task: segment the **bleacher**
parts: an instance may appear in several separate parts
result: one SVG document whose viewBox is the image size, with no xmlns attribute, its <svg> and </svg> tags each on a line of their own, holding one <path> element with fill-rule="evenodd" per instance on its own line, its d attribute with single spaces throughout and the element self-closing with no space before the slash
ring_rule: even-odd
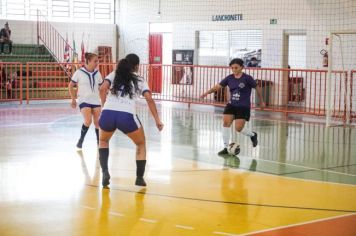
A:
<svg viewBox="0 0 356 236">
<path fill-rule="evenodd" d="M 0 96 L 0 100 L 15 100 L 24 99 L 28 96 L 35 99 L 49 99 L 52 97 L 68 97 L 67 88 L 69 78 L 64 67 L 60 64 L 56 63 L 55 59 L 47 49 L 47 48 L 42 45 L 22 44 L 13 44 L 12 54 L 8 54 L 8 45 L 5 45 L 4 54 L 0 54 L 0 87 L 1 91 Z M 11 84 L 11 94 L 9 91 L 9 85 L 7 88 L 6 83 L 10 78 Z M 20 92 L 22 89 L 22 98 Z M 55 89 L 56 93 L 52 93 Z"/>
</svg>

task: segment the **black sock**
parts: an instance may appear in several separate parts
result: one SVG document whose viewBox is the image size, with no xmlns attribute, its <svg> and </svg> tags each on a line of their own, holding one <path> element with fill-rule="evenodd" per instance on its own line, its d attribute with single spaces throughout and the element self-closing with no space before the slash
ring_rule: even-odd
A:
<svg viewBox="0 0 356 236">
<path fill-rule="evenodd" d="M 83 141 L 86 134 L 89 128 L 90 127 L 88 127 L 83 124 L 81 129 L 81 133 L 80 140 L 82 140 Z"/>
<path fill-rule="evenodd" d="M 99 148 L 99 159 L 102 170 L 102 172 L 107 172 L 108 170 L 108 164 L 109 152 L 109 148 Z"/>
<path fill-rule="evenodd" d="M 97 139 L 97 143 L 99 144 L 99 129 L 95 128 L 96 135 Z"/>
<path fill-rule="evenodd" d="M 136 176 L 139 177 L 143 177 L 145 170 L 146 160 L 136 160 L 136 164 L 137 168 L 136 171 Z"/>
</svg>

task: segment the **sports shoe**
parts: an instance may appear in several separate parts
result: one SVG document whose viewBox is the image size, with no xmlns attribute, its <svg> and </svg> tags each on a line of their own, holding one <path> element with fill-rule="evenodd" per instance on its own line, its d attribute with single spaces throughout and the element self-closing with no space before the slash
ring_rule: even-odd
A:
<svg viewBox="0 0 356 236">
<path fill-rule="evenodd" d="M 102 184 L 103 188 L 108 188 L 108 186 L 110 183 L 110 175 L 108 171 L 104 172 L 103 173 L 102 180 Z"/>
<path fill-rule="evenodd" d="M 228 153 L 228 152 L 227 148 L 225 148 L 217 153 L 219 154 L 217 155 L 227 155 Z"/>
<path fill-rule="evenodd" d="M 147 185 L 143 177 L 137 177 L 135 183 L 135 185 L 140 186 L 146 186 Z"/>
<path fill-rule="evenodd" d="M 79 149 L 82 149 L 83 140 L 79 139 L 77 145 L 75 146 Z"/>
<path fill-rule="evenodd" d="M 252 132 L 254 133 L 254 136 L 251 137 L 251 139 L 253 147 L 256 147 L 258 143 L 257 134 L 256 132 Z"/>
<path fill-rule="evenodd" d="M 238 147 L 237 149 L 236 147 L 234 154 L 232 154 L 230 155 L 237 156 L 240 152 L 240 147 Z"/>
</svg>

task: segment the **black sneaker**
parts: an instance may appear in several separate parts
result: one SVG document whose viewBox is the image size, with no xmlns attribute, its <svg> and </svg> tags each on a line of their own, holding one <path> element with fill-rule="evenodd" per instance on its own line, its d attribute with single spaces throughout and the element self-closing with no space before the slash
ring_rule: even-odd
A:
<svg viewBox="0 0 356 236">
<path fill-rule="evenodd" d="M 227 148 L 225 148 L 217 153 L 219 154 L 217 155 L 227 155 L 228 153 L 228 152 Z"/>
<path fill-rule="evenodd" d="M 82 149 L 83 140 L 79 139 L 77 145 L 75 146 L 79 149 Z"/>
<path fill-rule="evenodd" d="M 110 183 L 110 175 L 108 171 L 104 172 L 103 173 L 102 180 L 102 184 L 103 188 L 108 188 L 108 186 Z"/>
<path fill-rule="evenodd" d="M 140 186 L 146 186 L 147 185 L 143 177 L 137 177 L 135 183 L 135 185 Z"/>
<path fill-rule="evenodd" d="M 256 147 L 258 143 L 257 134 L 256 132 L 252 132 L 254 133 L 254 136 L 251 137 L 251 142 L 252 140 L 253 147 Z"/>
</svg>

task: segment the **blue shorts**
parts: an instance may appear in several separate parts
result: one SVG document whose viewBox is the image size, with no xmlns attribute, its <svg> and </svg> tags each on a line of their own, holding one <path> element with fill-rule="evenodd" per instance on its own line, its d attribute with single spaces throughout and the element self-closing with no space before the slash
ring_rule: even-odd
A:
<svg viewBox="0 0 356 236">
<path fill-rule="evenodd" d="M 110 110 L 103 110 L 100 116 L 99 121 L 99 127 L 103 130 L 109 132 L 111 132 L 117 129 L 121 131 L 126 134 L 129 133 L 133 132 L 139 129 L 142 125 L 137 115 L 125 112 Z"/>
<path fill-rule="evenodd" d="M 80 104 L 79 105 L 80 110 L 81 109 L 87 107 L 93 109 L 99 107 L 101 107 L 101 105 L 97 105 L 89 104 L 84 102 Z"/>
</svg>

